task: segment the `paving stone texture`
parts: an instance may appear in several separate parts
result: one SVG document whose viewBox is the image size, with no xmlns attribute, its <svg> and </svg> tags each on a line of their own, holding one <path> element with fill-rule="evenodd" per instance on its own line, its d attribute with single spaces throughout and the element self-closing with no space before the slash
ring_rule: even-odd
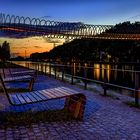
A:
<svg viewBox="0 0 140 140">
<path fill-rule="evenodd" d="M 62 82 L 46 76 L 39 75 L 37 78 L 34 86 L 34 90 L 55 87 L 62 86 L 66 86 L 77 90 L 86 95 L 87 101 L 84 115 L 84 119 L 82 121 L 78 121 L 74 120 L 70 121 L 43 122 L 33 123 L 30 126 L 26 125 L 19 125 L 21 126 L 15 125 L 11 126 L 7 125 L 0 125 L 0 140 L 140 140 L 140 109 L 132 107 L 126 106 L 121 99 L 117 100 L 110 97 L 105 97 L 98 94 L 98 90 L 93 91 L 85 90 L 74 85 L 69 84 L 65 82 Z M 8 111 L 7 107 L 8 108 L 12 109 L 8 104 L 7 100 L 2 93 L 0 101 L 1 101 L 1 106 L 5 106 L 4 110 Z M 48 106 L 55 107 L 63 107 L 63 100 L 61 101 L 54 101 L 54 103 L 51 102 Z M 45 102 L 41 105 L 44 106 Z M 123 98 L 124 100 L 124 95 Z"/>
</svg>

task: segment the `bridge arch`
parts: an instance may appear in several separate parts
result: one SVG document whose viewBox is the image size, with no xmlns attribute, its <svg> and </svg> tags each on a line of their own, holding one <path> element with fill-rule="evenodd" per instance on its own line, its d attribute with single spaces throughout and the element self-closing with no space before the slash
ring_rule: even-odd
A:
<svg viewBox="0 0 140 140">
<path fill-rule="evenodd" d="M 21 18 L 20 16 L 19 22 L 20 24 L 24 24 L 24 20 L 25 20 L 23 16 Z"/>
<path fill-rule="evenodd" d="M 10 15 L 7 15 L 5 19 L 5 23 L 10 23 L 10 19 L 11 19 Z"/>
<path fill-rule="evenodd" d="M 24 24 L 29 24 L 30 26 L 31 22 L 31 19 L 29 17 L 25 17 L 27 18 L 24 18 Z"/>
<path fill-rule="evenodd" d="M 20 23 L 20 17 L 18 16 L 16 16 L 14 20 L 15 25 L 16 23 Z"/>
<path fill-rule="evenodd" d="M 31 19 L 31 25 L 37 25 L 37 23 L 36 18 L 32 18 L 34 19 Z"/>
<path fill-rule="evenodd" d="M 15 23 L 15 16 L 13 14 L 10 19 L 10 23 L 13 24 Z"/>
<path fill-rule="evenodd" d="M 8 14 L 0 13 L 0 30 L 3 30 L 9 32 L 12 30 L 14 35 L 14 33 L 18 35 L 19 28 L 20 30 L 20 34 L 24 36 L 26 36 L 24 34 L 28 31 L 27 36 L 36 35 L 43 36 L 56 37 L 60 38 L 62 37 L 67 39 L 68 38 L 79 38 L 86 37 L 84 38 L 90 37 L 88 38 L 115 39 L 133 39 L 140 40 L 140 28 L 138 25 L 132 26 L 125 24 L 124 23 L 123 27 L 110 25 L 94 25 L 84 24 L 80 22 L 63 22 L 46 20 L 42 20 L 38 18 L 34 18 L 26 17 L 26 18 Z M 14 27 L 14 31 L 13 29 Z"/>
</svg>

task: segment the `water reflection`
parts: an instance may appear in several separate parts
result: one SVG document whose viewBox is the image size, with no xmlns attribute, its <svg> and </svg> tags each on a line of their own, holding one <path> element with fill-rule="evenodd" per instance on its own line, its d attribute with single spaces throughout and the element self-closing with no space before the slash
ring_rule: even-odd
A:
<svg viewBox="0 0 140 140">
<path fill-rule="evenodd" d="M 134 87 L 135 75 L 135 73 L 131 71 L 124 71 L 127 70 L 135 70 L 135 67 L 133 66 L 122 65 L 118 65 L 100 64 L 96 64 L 90 65 L 86 63 L 80 64 L 82 63 L 73 63 L 73 65 L 65 67 L 65 74 L 74 74 L 74 76 L 79 76 L 84 77 L 90 79 L 102 81 L 104 81 L 105 76 L 106 77 L 108 82 L 111 83 L 124 86 L 130 87 Z M 15 63 L 23 66 L 28 67 L 35 69 L 37 69 L 40 71 L 47 72 L 48 74 L 50 70 L 49 68 L 49 64 L 45 63 L 27 62 L 29 63 L 21 62 L 15 62 Z M 53 73 L 54 75 L 55 67 L 52 66 L 51 69 L 51 73 Z M 59 74 L 62 70 L 63 69 L 59 67 L 58 69 L 57 67 L 57 72 L 59 72 Z"/>
<path fill-rule="evenodd" d="M 100 64 L 96 64 L 95 66 L 94 64 L 93 70 L 94 78 L 98 80 L 100 79 Z"/>
</svg>

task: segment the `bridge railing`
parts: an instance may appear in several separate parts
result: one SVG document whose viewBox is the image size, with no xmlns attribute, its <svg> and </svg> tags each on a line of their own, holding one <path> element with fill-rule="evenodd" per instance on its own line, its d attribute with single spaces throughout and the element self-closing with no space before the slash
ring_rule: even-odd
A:
<svg viewBox="0 0 140 140">
<path fill-rule="evenodd" d="M 129 91 L 128 95 L 132 97 L 131 99 L 134 100 L 136 106 L 139 106 L 140 90 L 140 71 L 132 70 L 113 69 L 103 68 L 88 67 L 87 65 L 81 66 L 79 67 L 81 67 L 83 71 L 82 76 L 76 75 L 75 72 L 75 66 L 73 65 L 64 65 L 48 63 L 30 62 L 12 62 L 14 63 L 28 68 L 37 70 L 37 71 L 46 75 L 52 76 L 56 79 L 63 80 L 61 81 L 66 81 L 72 84 L 76 84 L 76 85 L 84 87 L 85 91 L 87 89 L 94 89 L 96 86 L 96 90 L 101 90 L 105 96 L 109 94 L 108 93 L 109 89 L 115 88 L 115 90 L 118 89 L 124 90 L 125 92 Z M 109 82 L 107 73 L 110 71 L 115 71 L 117 70 L 119 72 L 124 72 L 133 74 L 134 84 L 134 86 L 132 87 L 125 86 L 114 83 Z M 88 76 L 88 70 L 99 70 L 103 72 L 104 74 L 102 80 L 93 79 Z M 98 84 L 96 85 L 92 84 L 94 83 Z M 101 85 L 100 87 L 98 86 Z M 122 78 L 121 76 L 120 78 Z"/>
</svg>

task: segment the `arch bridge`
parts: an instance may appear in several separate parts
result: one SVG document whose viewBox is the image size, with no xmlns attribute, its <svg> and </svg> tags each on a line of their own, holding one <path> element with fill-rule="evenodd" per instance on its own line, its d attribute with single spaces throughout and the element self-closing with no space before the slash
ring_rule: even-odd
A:
<svg viewBox="0 0 140 140">
<path fill-rule="evenodd" d="M 140 23 L 139 26 L 134 26 L 130 27 L 126 25 L 125 26 L 116 28 L 116 26 L 110 25 L 93 25 L 85 24 L 81 22 L 66 22 L 52 21 L 43 19 L 26 17 L 20 17 L 18 16 L 1 13 L 0 14 L 0 32 L 6 36 L 16 38 L 21 38 L 33 36 L 41 36 L 53 38 L 75 39 L 78 38 L 88 38 L 107 39 L 123 39 L 140 40 Z"/>
</svg>

